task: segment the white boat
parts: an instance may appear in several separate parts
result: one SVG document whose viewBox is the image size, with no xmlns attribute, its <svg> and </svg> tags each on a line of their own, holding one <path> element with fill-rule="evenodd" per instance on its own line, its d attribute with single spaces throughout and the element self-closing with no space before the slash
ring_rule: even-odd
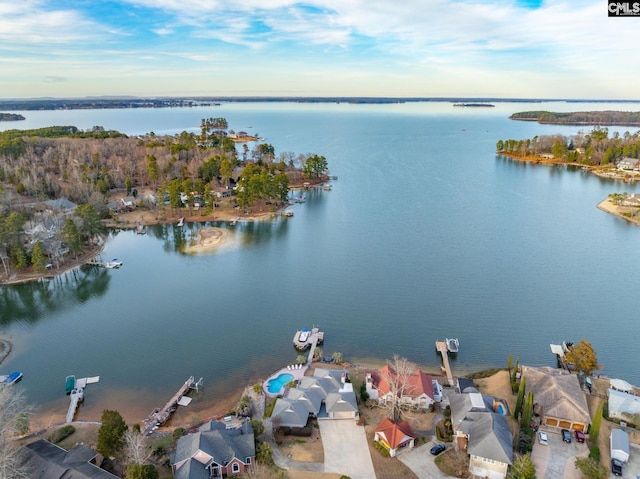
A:
<svg viewBox="0 0 640 479">
<path fill-rule="evenodd" d="M 11 373 L 7 375 L 0 376 L 0 383 L 5 384 L 13 384 L 21 380 L 23 375 L 21 372 L 17 371 Z"/>
<path fill-rule="evenodd" d="M 294 336 L 293 341 L 294 347 L 299 350 L 304 350 L 311 346 L 315 339 L 317 341 L 317 345 L 323 343 L 324 333 L 320 331 L 316 326 L 310 330 L 306 328 L 297 331 Z"/>
<path fill-rule="evenodd" d="M 294 201 L 296 202 L 294 203 L 304 203 L 306 201 L 304 197 L 305 196 L 299 195 L 301 196 L 296 197 Z"/>
<path fill-rule="evenodd" d="M 176 226 L 178 227 L 182 227 L 184 224 L 184 217 L 180 217 L 182 218 L 179 218 L 177 223 Z"/>
<path fill-rule="evenodd" d="M 293 217 L 294 215 L 294 214 L 293 210 L 288 209 L 283 212 L 284 216 L 289 217 Z"/>
<path fill-rule="evenodd" d="M 452 353 L 457 353 L 459 350 L 459 342 L 457 338 L 446 338 L 445 341 L 447 346 L 447 350 Z"/>
<path fill-rule="evenodd" d="M 115 269 L 120 267 L 123 265 L 122 261 L 121 261 L 116 258 L 115 258 L 108 262 L 107 262 L 104 264 L 105 268 L 110 269 Z"/>
<path fill-rule="evenodd" d="M 327 183 L 326 182 L 323 186 L 323 190 L 326 191 L 330 191 L 332 188 L 331 184 Z"/>
</svg>

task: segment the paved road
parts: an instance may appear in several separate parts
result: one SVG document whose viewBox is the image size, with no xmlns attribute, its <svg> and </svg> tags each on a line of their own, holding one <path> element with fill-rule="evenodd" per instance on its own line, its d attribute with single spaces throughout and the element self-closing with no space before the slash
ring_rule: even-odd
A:
<svg viewBox="0 0 640 479">
<path fill-rule="evenodd" d="M 318 420 L 323 443 L 325 460 L 324 467 L 325 472 L 332 472 L 346 475 L 353 479 L 372 479 L 376 478 L 366 438 L 364 427 L 358 426 L 354 420 L 346 419 L 342 420 Z"/>
</svg>

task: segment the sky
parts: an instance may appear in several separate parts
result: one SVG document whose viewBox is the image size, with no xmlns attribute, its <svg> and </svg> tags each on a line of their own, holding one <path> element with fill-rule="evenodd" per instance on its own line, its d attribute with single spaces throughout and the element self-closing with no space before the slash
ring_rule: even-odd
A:
<svg viewBox="0 0 640 479">
<path fill-rule="evenodd" d="M 615 18 L 607 16 L 607 0 L 315 0 L 303 2 L 279 0 L 0 0 L 0 98 L 115 96 L 312 96 L 552 98 L 640 100 L 640 17 Z"/>
</svg>

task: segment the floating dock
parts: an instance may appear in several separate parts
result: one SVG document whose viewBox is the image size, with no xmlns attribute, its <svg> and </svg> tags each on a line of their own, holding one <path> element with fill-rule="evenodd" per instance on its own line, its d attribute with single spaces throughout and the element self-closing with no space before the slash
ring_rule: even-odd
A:
<svg viewBox="0 0 640 479">
<path fill-rule="evenodd" d="M 84 398 L 84 389 L 87 385 L 99 382 L 100 377 L 98 376 L 76 379 L 75 376 L 67 376 L 65 388 L 70 396 L 70 403 L 66 417 L 66 423 L 72 422 L 79 404 Z M 68 388 L 72 386 L 70 390 Z"/>
<path fill-rule="evenodd" d="M 183 395 L 191 389 L 195 389 L 196 391 L 203 385 L 203 377 L 196 381 L 194 376 L 190 376 L 169 401 L 165 405 L 162 409 L 158 408 L 154 409 L 152 412 L 144 421 L 143 435 L 146 436 L 150 434 L 167 421 L 170 417 L 172 413 L 176 410 L 178 405 L 186 405 L 191 401 L 183 401 Z"/>
</svg>

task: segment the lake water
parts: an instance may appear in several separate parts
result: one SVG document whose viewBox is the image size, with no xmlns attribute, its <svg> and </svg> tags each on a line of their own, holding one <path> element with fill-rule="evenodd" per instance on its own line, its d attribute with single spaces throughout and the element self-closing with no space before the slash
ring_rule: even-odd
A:
<svg viewBox="0 0 640 479">
<path fill-rule="evenodd" d="M 153 407 L 163 404 L 188 376 L 204 377 L 205 390 L 180 418 L 214 406 L 221 398 L 295 360 L 292 338 L 297 329 L 318 324 L 325 333 L 325 355 L 341 351 L 347 360 L 384 360 L 396 353 L 437 372 L 440 360 L 433 342 L 452 336 L 460 339 L 460 352 L 453 364 L 454 373 L 504 366 L 510 353 L 529 365 L 556 365 L 548 344 L 584 338 L 590 339 L 607 374 L 640 384 L 640 355 L 634 354 L 638 300 L 633 288 L 640 269 L 640 259 L 634 249 L 640 239 L 640 229 L 595 208 L 610 192 L 637 192 L 637 186 L 600 179 L 581 170 L 524 164 L 494 155 L 496 140 L 555 133 L 574 134 L 579 128 L 509 121 L 510 113 L 526 110 L 632 109 L 629 104 L 497 103 L 495 108 L 454 108 L 448 103 L 413 103 L 380 105 L 271 103 L 230 103 L 215 107 L 142 110 L 94 110 L 23 112 L 26 121 L 0 124 L 3 129 L 69 124 L 84 128 L 100 125 L 130 134 L 197 131 L 201 118 L 223 116 L 233 130 L 258 134 L 280 151 L 324 154 L 334 175 L 333 191 L 309 191 L 306 203 L 294 205 L 295 218 L 229 226 L 230 242 L 214 254 L 190 257 L 176 250 L 200 225 L 152 227 L 144 237 L 129 231 L 113 232 L 105 248 L 104 258 L 119 257 L 125 264 L 120 270 L 81 269 L 52 281 L 0 289 L 0 333 L 11 339 L 14 349 L 0 371 L 21 370 L 29 399 L 63 415 L 66 411 L 65 375 L 102 376 L 99 384 L 88 387 L 78 419 L 96 419 L 104 408 L 126 410 L 126 420 L 139 422 Z"/>
</svg>

